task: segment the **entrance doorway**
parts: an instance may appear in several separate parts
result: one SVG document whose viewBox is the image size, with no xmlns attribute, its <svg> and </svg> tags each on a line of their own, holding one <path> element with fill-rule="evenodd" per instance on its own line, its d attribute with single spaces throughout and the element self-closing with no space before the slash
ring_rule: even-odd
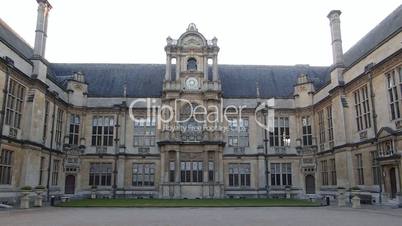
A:
<svg viewBox="0 0 402 226">
<path fill-rule="evenodd" d="M 315 194 L 315 177 L 312 175 L 307 175 L 305 178 L 306 194 Z"/>
<path fill-rule="evenodd" d="M 75 192 L 75 176 L 73 175 L 67 175 L 65 181 L 65 194 L 74 194 Z"/>
<path fill-rule="evenodd" d="M 390 171 L 390 180 L 391 194 L 390 194 L 392 199 L 396 198 L 397 188 L 396 177 L 396 173 L 395 168 L 391 168 Z"/>
</svg>

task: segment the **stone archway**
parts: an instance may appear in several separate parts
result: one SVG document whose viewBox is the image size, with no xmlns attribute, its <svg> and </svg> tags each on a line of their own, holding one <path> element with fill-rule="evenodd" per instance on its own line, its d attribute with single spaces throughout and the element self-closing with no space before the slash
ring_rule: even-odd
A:
<svg viewBox="0 0 402 226">
<path fill-rule="evenodd" d="M 305 178 L 305 184 L 306 194 L 314 194 L 316 193 L 315 188 L 315 177 L 312 175 L 307 175 Z"/>
</svg>

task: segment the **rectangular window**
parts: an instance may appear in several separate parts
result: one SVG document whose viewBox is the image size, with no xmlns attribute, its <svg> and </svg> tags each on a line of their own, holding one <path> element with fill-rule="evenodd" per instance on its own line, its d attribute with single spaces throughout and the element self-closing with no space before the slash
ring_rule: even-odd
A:
<svg viewBox="0 0 402 226">
<path fill-rule="evenodd" d="M 251 183 L 250 172 L 250 164 L 246 163 L 230 163 L 229 166 L 229 186 L 232 187 L 249 187 Z"/>
<path fill-rule="evenodd" d="M 78 145 L 79 143 L 79 139 L 80 121 L 80 116 L 76 114 L 71 114 L 70 117 L 69 135 L 69 143 L 73 145 Z"/>
<path fill-rule="evenodd" d="M 12 174 L 13 152 L 8 150 L 2 150 L 0 154 L 0 184 L 11 184 L 12 180 Z"/>
<path fill-rule="evenodd" d="M 289 118 L 287 117 L 275 117 L 274 120 L 274 131 L 269 133 L 270 135 L 270 139 L 269 137 L 270 142 L 270 146 L 275 146 L 273 147 L 282 146 L 289 146 L 290 144 L 290 137 L 289 122 Z"/>
<path fill-rule="evenodd" d="M 397 85 L 395 75 L 395 70 L 392 71 L 386 74 L 387 81 L 387 85 L 389 101 L 390 108 L 391 114 L 391 118 L 392 120 L 400 118 L 400 112 L 399 103 L 400 99 L 399 98 Z"/>
<path fill-rule="evenodd" d="M 318 122 L 319 132 L 320 144 L 324 144 L 326 140 L 325 133 L 324 115 L 324 111 L 322 110 L 318 112 Z"/>
<path fill-rule="evenodd" d="M 90 165 L 89 178 L 89 185 L 92 186 L 111 186 L 112 170 L 112 163 L 91 163 Z"/>
<path fill-rule="evenodd" d="M 373 183 L 375 185 L 379 185 L 380 183 L 380 167 L 377 159 L 378 157 L 378 153 L 376 151 L 372 151 L 371 153 L 370 151 L 372 165 L 372 169 Z"/>
<path fill-rule="evenodd" d="M 336 167 L 335 159 L 330 159 L 329 162 L 330 175 L 331 181 L 331 185 L 337 185 Z"/>
<path fill-rule="evenodd" d="M 62 109 L 58 108 L 57 115 L 56 125 L 56 129 L 55 138 L 56 144 L 60 145 L 62 142 L 62 131 L 63 115 L 64 113 Z"/>
<path fill-rule="evenodd" d="M 326 186 L 327 184 L 328 186 L 328 169 L 327 160 L 322 160 L 321 162 L 320 160 L 321 169 L 321 173 L 322 185 Z"/>
<path fill-rule="evenodd" d="M 357 177 L 357 181 L 358 185 L 364 185 L 364 178 L 363 167 L 363 163 L 362 154 L 357 154 L 355 155 L 356 159 L 356 165 Z"/>
<path fill-rule="evenodd" d="M 181 182 L 186 183 L 191 183 L 189 182 L 198 183 L 203 182 L 203 162 L 201 161 L 183 161 L 180 163 L 181 177 Z"/>
<path fill-rule="evenodd" d="M 283 185 L 284 186 L 288 186 L 292 185 L 292 170 L 291 163 L 271 163 L 271 185 L 274 186 L 279 186 Z"/>
<path fill-rule="evenodd" d="M 11 79 L 9 83 L 8 93 L 7 94 L 6 115 L 5 120 L 5 124 L 10 126 L 11 128 L 18 129 L 20 128 L 24 98 L 24 94 L 25 90 L 24 86 L 12 79 Z"/>
<path fill-rule="evenodd" d="M 175 174 L 176 168 L 176 166 L 175 161 L 170 161 L 169 164 L 169 182 L 175 182 L 175 178 L 176 172 Z"/>
<path fill-rule="evenodd" d="M 45 108 L 44 119 L 44 123 L 42 139 L 45 143 L 47 136 L 48 125 L 49 113 L 49 101 L 45 101 Z"/>
<path fill-rule="evenodd" d="M 156 121 L 154 117 L 148 117 L 146 118 L 141 118 L 137 119 L 134 123 L 134 142 L 133 142 L 135 147 L 146 147 L 155 146 L 155 137 L 156 125 Z"/>
<path fill-rule="evenodd" d="M 92 126 L 92 146 L 113 146 L 114 123 L 114 117 L 112 116 L 95 116 L 93 117 Z"/>
<path fill-rule="evenodd" d="M 311 146 L 312 144 L 312 130 L 310 118 L 309 116 L 304 116 L 306 117 L 302 117 L 302 125 L 303 141 L 303 145 L 306 146 Z"/>
<path fill-rule="evenodd" d="M 248 147 L 249 145 L 249 123 L 248 118 L 242 118 L 244 117 L 240 118 L 229 118 L 228 121 L 228 142 L 229 146 L 236 147 Z"/>
<path fill-rule="evenodd" d="M 369 94 L 367 85 L 364 85 L 364 86 L 360 88 L 356 91 L 354 92 L 355 110 L 356 120 L 357 126 L 357 130 L 360 131 L 371 127 L 371 117 L 369 101 Z"/>
<path fill-rule="evenodd" d="M 209 161 L 208 164 L 208 182 L 214 182 L 214 163 L 213 161 Z"/>
<path fill-rule="evenodd" d="M 53 162 L 52 179 L 52 186 L 57 186 L 58 184 L 59 169 L 60 165 L 60 160 L 54 160 Z"/>
<path fill-rule="evenodd" d="M 45 157 L 41 157 L 40 160 L 39 178 L 38 186 L 39 185 L 43 185 L 44 179 L 43 177 L 46 170 L 45 167 Z"/>
<path fill-rule="evenodd" d="M 153 163 L 134 163 L 133 166 L 133 174 L 132 185 L 135 186 L 154 186 L 155 174 L 155 164 Z"/>
<path fill-rule="evenodd" d="M 331 143 L 334 139 L 333 133 L 333 129 L 332 112 L 332 106 L 328 106 L 326 109 L 327 117 L 328 133 L 328 139 Z"/>
</svg>

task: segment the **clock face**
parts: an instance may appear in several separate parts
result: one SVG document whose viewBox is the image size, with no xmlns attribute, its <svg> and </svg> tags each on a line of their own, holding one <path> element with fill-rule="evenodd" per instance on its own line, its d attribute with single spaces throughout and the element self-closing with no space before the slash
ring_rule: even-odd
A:
<svg viewBox="0 0 402 226">
<path fill-rule="evenodd" d="M 186 81 L 186 88 L 189 89 L 198 89 L 198 80 L 195 78 L 188 78 Z"/>
</svg>

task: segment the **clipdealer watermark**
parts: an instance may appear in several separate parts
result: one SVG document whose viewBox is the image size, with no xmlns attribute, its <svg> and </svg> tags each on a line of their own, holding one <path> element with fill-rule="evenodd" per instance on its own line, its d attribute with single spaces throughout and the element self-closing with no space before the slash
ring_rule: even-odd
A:
<svg viewBox="0 0 402 226">
<path fill-rule="evenodd" d="M 229 128 L 222 126 L 235 119 L 239 121 L 247 114 L 243 112 L 246 109 L 250 108 L 250 106 L 244 105 L 238 105 L 230 104 L 225 106 L 222 98 L 219 105 L 210 104 L 206 106 L 187 99 L 175 99 L 173 105 L 165 104 L 161 104 L 154 98 L 139 98 L 131 102 L 129 108 L 129 116 L 132 121 L 139 123 L 144 121 L 144 115 L 135 115 L 135 109 L 146 108 L 146 118 L 152 118 L 155 122 L 155 126 L 159 129 L 175 131 L 180 130 L 185 133 L 188 130 L 224 131 Z M 269 99 L 260 103 L 252 108 L 256 110 L 254 112 L 254 119 L 257 125 L 262 128 L 269 131 L 273 131 L 275 110 L 275 102 L 273 99 Z"/>
</svg>

